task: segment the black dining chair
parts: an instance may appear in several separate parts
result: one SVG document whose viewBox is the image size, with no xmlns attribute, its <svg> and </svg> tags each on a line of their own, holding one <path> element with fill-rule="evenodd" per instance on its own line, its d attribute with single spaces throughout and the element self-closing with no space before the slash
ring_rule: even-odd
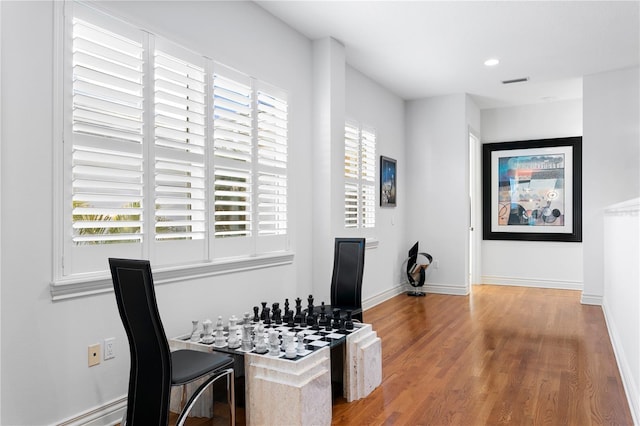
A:
<svg viewBox="0 0 640 426">
<path fill-rule="evenodd" d="M 131 361 L 126 412 L 122 422 L 123 426 L 167 425 L 169 420 L 171 386 L 183 386 L 182 399 L 176 425 L 182 425 L 197 399 L 218 380 L 226 376 L 227 394 L 231 424 L 235 424 L 235 407 L 233 358 L 224 354 L 189 350 L 179 350 L 171 352 L 158 311 L 151 268 L 148 260 L 117 259 L 110 258 L 109 262 L 118 309 L 129 343 Z M 186 384 L 206 378 L 186 402 Z"/>
<path fill-rule="evenodd" d="M 341 317 L 344 317 L 347 311 L 352 311 L 352 318 L 361 322 L 363 317 L 362 312 L 362 286 L 364 266 L 365 246 L 366 242 L 366 238 L 335 238 L 334 255 L 334 260 L 330 293 L 330 305 L 325 305 L 325 310 L 327 314 L 331 314 L 333 310 L 340 309 Z M 319 306 L 314 306 L 314 312 L 319 313 L 321 309 Z"/>
</svg>

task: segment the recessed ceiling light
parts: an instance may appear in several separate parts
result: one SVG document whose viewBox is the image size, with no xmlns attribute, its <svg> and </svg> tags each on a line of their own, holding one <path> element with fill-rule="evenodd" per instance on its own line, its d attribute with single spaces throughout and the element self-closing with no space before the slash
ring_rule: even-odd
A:
<svg viewBox="0 0 640 426">
<path fill-rule="evenodd" d="M 495 58 L 490 58 L 492 59 L 487 59 L 484 63 L 484 65 L 490 67 L 498 65 L 500 61 L 499 60 Z"/>
</svg>

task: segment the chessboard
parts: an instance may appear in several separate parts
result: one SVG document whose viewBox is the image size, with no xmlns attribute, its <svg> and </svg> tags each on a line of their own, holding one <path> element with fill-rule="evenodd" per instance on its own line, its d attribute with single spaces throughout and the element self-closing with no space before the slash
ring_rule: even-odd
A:
<svg viewBox="0 0 640 426">
<path fill-rule="evenodd" d="M 324 347 L 332 347 L 343 343 L 347 335 L 355 331 L 355 329 L 348 330 L 344 328 L 327 326 L 322 328 L 315 326 L 298 325 L 290 326 L 286 324 L 271 324 L 266 326 L 260 321 L 251 323 L 251 336 L 252 342 L 250 350 L 243 349 L 242 345 L 236 348 L 230 348 L 228 344 L 229 338 L 228 327 L 223 330 L 225 344 L 216 344 L 214 340 L 205 342 L 201 336 L 199 340 L 191 340 L 189 336 L 184 336 L 179 340 L 188 341 L 209 347 L 219 351 L 235 354 L 254 353 L 269 357 L 281 358 L 291 361 L 296 361 Z M 263 329 L 266 352 L 261 353 L 256 351 L 255 334 L 260 325 Z M 278 332 L 278 349 L 277 354 L 270 350 L 269 333 L 270 329 Z M 284 342 L 289 332 L 296 350 L 295 357 L 287 356 Z M 236 332 L 239 342 L 243 337 L 239 328 Z M 299 336 L 302 336 L 302 344 L 299 343 Z"/>
<path fill-rule="evenodd" d="M 262 311 L 259 306 L 253 306 L 253 318 L 247 311 L 241 320 L 232 315 L 226 328 L 220 315 L 214 328 L 210 320 L 203 321 L 202 329 L 198 329 L 198 321 L 193 321 L 193 330 L 190 336 L 179 340 L 210 346 L 219 351 L 237 354 L 252 353 L 291 360 L 300 359 L 323 347 L 332 347 L 342 343 L 355 327 L 351 311 L 346 309 L 346 315 L 336 308 L 327 313 L 324 302 L 315 310 L 313 295 L 307 298 L 307 309 L 303 311 L 301 298 L 295 298 L 295 309 L 289 309 L 289 299 L 285 299 L 284 309 L 280 309 L 280 304 L 276 301 L 270 308 L 266 302 L 261 302 Z"/>
</svg>

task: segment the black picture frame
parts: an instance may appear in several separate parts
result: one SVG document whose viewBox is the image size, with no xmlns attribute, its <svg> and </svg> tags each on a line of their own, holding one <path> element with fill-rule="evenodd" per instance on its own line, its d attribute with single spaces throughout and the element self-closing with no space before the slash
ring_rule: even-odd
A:
<svg viewBox="0 0 640 426">
<path fill-rule="evenodd" d="M 504 240 L 578 242 L 582 242 L 582 136 L 560 138 L 529 140 L 484 144 L 482 160 L 483 240 Z"/>
<path fill-rule="evenodd" d="M 397 164 L 396 160 L 385 156 L 380 156 L 380 207 L 396 207 L 397 189 Z"/>
</svg>

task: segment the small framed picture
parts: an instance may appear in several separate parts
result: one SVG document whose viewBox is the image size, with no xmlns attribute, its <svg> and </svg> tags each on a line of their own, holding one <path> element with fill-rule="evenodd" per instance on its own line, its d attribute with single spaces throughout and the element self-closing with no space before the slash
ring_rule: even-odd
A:
<svg viewBox="0 0 640 426">
<path fill-rule="evenodd" d="M 381 155 L 380 160 L 380 206 L 385 207 L 395 207 L 396 205 L 397 186 L 396 179 L 396 160 Z"/>
</svg>

